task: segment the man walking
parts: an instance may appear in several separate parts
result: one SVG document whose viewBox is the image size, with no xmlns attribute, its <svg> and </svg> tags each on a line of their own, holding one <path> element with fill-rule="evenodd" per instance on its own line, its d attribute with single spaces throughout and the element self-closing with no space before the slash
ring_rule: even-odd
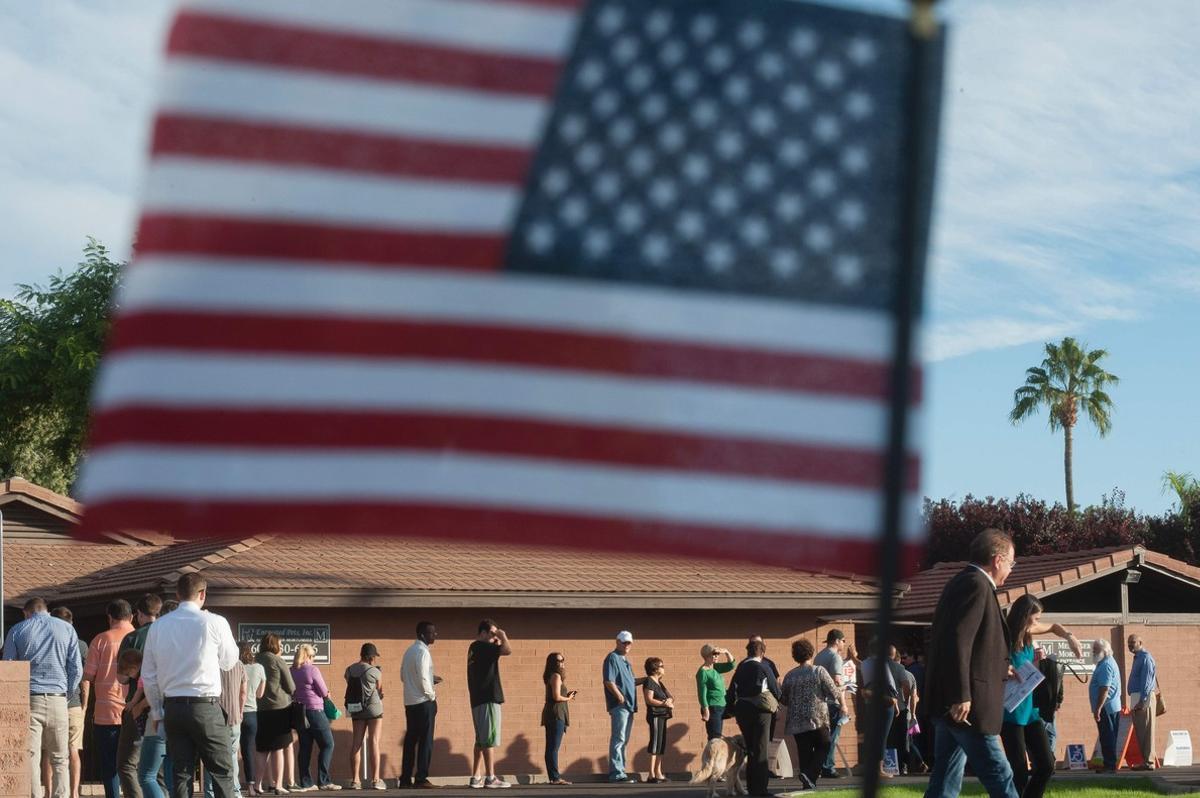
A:
<svg viewBox="0 0 1200 798">
<path fill-rule="evenodd" d="M 845 636 L 841 629 L 831 629 L 826 636 L 826 646 L 813 658 L 813 665 L 821 667 L 829 674 L 838 690 L 839 696 L 843 696 Z M 843 715 L 844 698 L 836 702 L 827 702 L 831 727 L 830 742 L 828 752 L 820 773 L 823 778 L 841 778 L 842 774 L 836 770 L 835 753 L 842 726 L 841 719 Z"/>
<path fill-rule="evenodd" d="M 609 754 L 610 758 L 609 782 L 625 782 L 634 780 L 626 772 L 626 748 L 632 727 L 633 717 L 637 710 L 637 693 L 634 676 L 627 656 L 634 640 L 630 631 L 622 631 L 617 634 L 615 648 L 606 657 L 603 664 L 602 673 L 607 709 L 610 715 L 611 725 Z"/>
<path fill-rule="evenodd" d="M 141 746 L 141 737 L 138 733 L 136 721 L 129 711 L 129 703 L 136 691 L 137 681 L 135 677 L 127 682 L 125 699 L 126 705 L 122 713 L 117 750 L 117 770 L 122 793 L 127 798 L 142 798 L 142 792 L 138 777 L 138 768 Z M 137 628 L 122 639 L 117 656 L 127 650 L 143 651 L 151 624 L 157 619 L 162 607 L 162 599 L 157 595 L 147 593 L 139 599 L 135 608 Z"/>
<path fill-rule="evenodd" d="M 1103 759 L 1102 770 L 1106 772 L 1115 772 L 1117 765 L 1116 743 L 1121 709 L 1121 691 L 1119 674 L 1109 641 L 1097 638 L 1092 645 L 1092 656 L 1095 667 L 1089 683 L 1089 697 L 1093 716 L 1097 724 L 1099 740 Z"/>
<path fill-rule="evenodd" d="M 1018 798 L 1011 769 L 1000 742 L 1003 708 L 1003 684 L 1008 672 L 1008 633 L 995 593 L 1015 566 L 1015 550 L 1010 536 L 998 530 L 988 529 L 975 536 L 969 547 L 970 564 L 948 582 L 941 595 L 934 616 L 924 692 L 935 730 L 934 755 L 935 763 L 925 794 L 926 798 L 959 796 L 965 764 L 969 763 L 991 798 Z"/>
<path fill-rule="evenodd" d="M 80 798 L 81 776 L 81 753 L 83 746 L 83 740 L 85 709 L 89 700 L 89 683 L 81 679 L 79 685 L 73 693 L 68 694 L 68 739 L 70 782 L 70 798 Z M 73 626 L 73 614 L 68 607 L 58 607 L 50 612 L 51 616 L 59 619 Z M 51 769 L 49 759 L 43 755 L 43 783 L 48 785 L 52 783 Z M 76 634 L 77 644 L 79 648 L 82 665 L 86 666 L 88 647 Z"/>
<path fill-rule="evenodd" d="M 414 787 L 426 789 L 435 787 L 428 778 L 431 761 L 437 707 L 435 687 L 442 679 L 434 675 L 432 657 L 429 647 L 435 643 L 438 635 L 435 625 L 428 621 L 420 621 L 416 628 L 416 639 L 403 656 L 401 668 L 406 719 L 406 729 L 403 742 L 402 771 L 396 786 L 402 789 Z M 368 643 L 362 653 L 364 658 L 376 648 Z"/>
<path fill-rule="evenodd" d="M 1153 770 L 1156 762 L 1155 749 L 1156 705 L 1154 694 L 1157 689 L 1156 666 L 1154 658 L 1145 648 L 1141 636 L 1132 633 L 1127 640 L 1128 650 L 1134 655 L 1127 686 L 1131 708 L 1132 724 L 1136 739 L 1144 761 L 1134 769 L 1143 770 Z"/>
<path fill-rule="evenodd" d="M 118 751 L 123 712 L 126 704 L 126 686 L 118 673 L 117 662 L 122 640 L 135 629 L 130 621 L 133 613 L 128 601 L 118 599 L 109 603 L 106 609 L 109 629 L 94 638 L 89 648 L 89 656 L 82 676 L 91 682 L 95 698 L 93 721 L 93 734 L 100 777 L 106 798 L 117 798 L 120 793 L 120 784 L 117 773 Z"/>
<path fill-rule="evenodd" d="M 25 619 L 12 627 L 4 640 L 3 659 L 29 662 L 29 697 L 30 715 L 27 740 L 32 791 L 32 798 L 41 798 L 51 790 L 54 798 L 67 798 L 70 777 L 68 739 L 68 695 L 73 694 L 81 682 L 82 666 L 77 637 L 71 625 L 49 615 L 44 599 L 31 597 L 23 607 Z M 48 755 L 53 773 L 52 784 L 42 785 L 42 751 Z"/>
<path fill-rule="evenodd" d="M 477 639 L 468 648 L 467 677 L 475 735 L 474 761 L 469 787 L 507 788 L 512 785 L 495 775 L 494 751 L 499 745 L 501 734 L 501 706 L 504 700 L 498 665 L 500 657 L 510 655 L 512 651 L 507 635 L 490 618 L 479 622 Z"/>
<path fill-rule="evenodd" d="M 238 791 L 232 775 L 233 767 L 229 730 L 219 702 L 222 690 L 221 671 L 232 669 L 238 660 L 238 649 L 227 619 L 202 609 L 207 597 L 207 581 L 199 572 L 182 575 L 177 586 L 178 608 L 152 625 L 146 641 L 142 670 L 144 690 L 150 709 L 150 721 L 163 721 L 168 751 L 173 770 L 172 798 L 188 798 L 197 758 L 212 776 L 216 798 L 235 798 Z"/>
</svg>

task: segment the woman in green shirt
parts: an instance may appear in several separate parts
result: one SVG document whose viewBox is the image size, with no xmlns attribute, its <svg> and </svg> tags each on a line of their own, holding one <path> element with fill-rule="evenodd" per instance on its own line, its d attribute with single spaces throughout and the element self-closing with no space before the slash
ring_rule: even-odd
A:
<svg viewBox="0 0 1200 798">
<path fill-rule="evenodd" d="M 726 689 L 722 674 L 733 671 L 736 663 L 729 650 L 706 644 L 699 650 L 704 663 L 696 673 L 697 688 L 702 718 L 706 725 L 708 739 L 718 738 L 722 736 L 722 723 L 726 700 Z M 723 657 L 723 662 L 716 662 L 718 657 Z"/>
</svg>

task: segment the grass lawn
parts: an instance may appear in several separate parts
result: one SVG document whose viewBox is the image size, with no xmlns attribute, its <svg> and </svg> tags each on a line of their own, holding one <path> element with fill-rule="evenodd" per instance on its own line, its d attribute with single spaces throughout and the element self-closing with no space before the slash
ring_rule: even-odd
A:
<svg viewBox="0 0 1200 798">
<path fill-rule="evenodd" d="M 1109 798 L 1115 796 L 1126 798 L 1147 798 L 1160 795 L 1149 779 L 1134 779 L 1104 778 L 1088 779 L 1053 779 L 1045 792 L 1047 798 Z M 887 786 L 881 792 L 882 798 L 922 798 L 926 784 L 907 785 Z M 850 798 L 859 794 L 856 790 L 818 790 L 819 798 Z M 986 796 L 986 793 L 977 782 L 965 783 L 962 792 L 963 796 Z M 796 798 L 813 795 L 811 793 L 795 793 Z"/>
</svg>

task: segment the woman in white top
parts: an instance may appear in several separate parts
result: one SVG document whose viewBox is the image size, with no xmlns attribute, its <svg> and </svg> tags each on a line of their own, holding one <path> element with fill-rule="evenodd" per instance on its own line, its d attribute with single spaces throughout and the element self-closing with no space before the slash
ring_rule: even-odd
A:
<svg viewBox="0 0 1200 798">
<path fill-rule="evenodd" d="M 256 662 L 252 642 L 240 642 L 239 647 L 239 657 L 245 670 L 247 682 L 241 727 L 240 748 L 242 759 L 242 770 L 246 783 L 246 796 L 257 796 L 261 793 L 260 780 L 255 778 L 255 740 L 257 732 L 257 699 L 264 694 L 266 683 L 266 675 L 263 666 Z"/>
</svg>

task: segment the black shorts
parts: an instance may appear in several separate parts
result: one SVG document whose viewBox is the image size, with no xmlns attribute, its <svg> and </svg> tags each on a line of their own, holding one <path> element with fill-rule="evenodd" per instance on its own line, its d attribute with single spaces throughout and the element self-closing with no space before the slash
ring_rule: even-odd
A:
<svg viewBox="0 0 1200 798">
<path fill-rule="evenodd" d="M 664 716 L 654 717 L 648 715 L 649 737 L 648 753 L 651 755 L 664 755 L 666 746 L 666 731 L 668 718 Z"/>
</svg>

